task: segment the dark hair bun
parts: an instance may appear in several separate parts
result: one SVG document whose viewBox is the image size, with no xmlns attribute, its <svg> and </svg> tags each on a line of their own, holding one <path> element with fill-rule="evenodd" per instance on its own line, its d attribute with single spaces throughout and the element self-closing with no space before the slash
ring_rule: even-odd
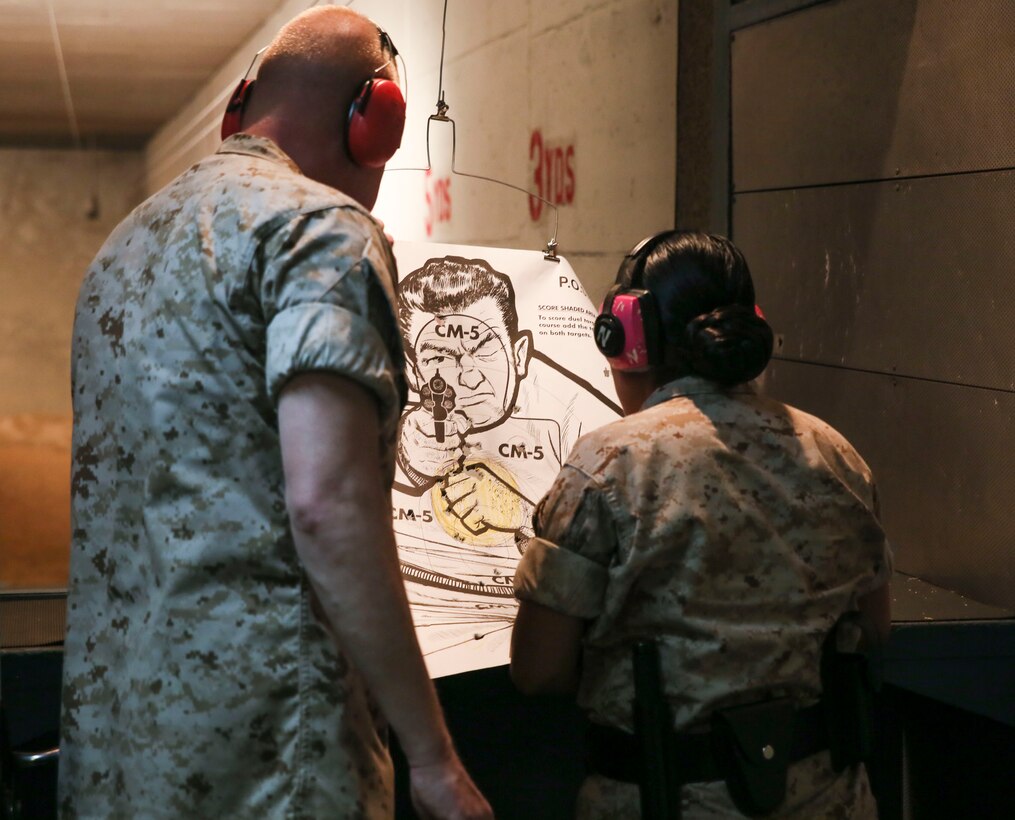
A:
<svg viewBox="0 0 1015 820">
<path fill-rule="evenodd" d="M 733 385 L 749 381 L 759 375 L 765 368 L 772 354 L 774 337 L 771 329 L 767 322 L 756 314 L 753 308 L 738 304 L 724 306 L 692 319 L 686 327 L 685 340 L 690 368 L 697 375 L 724 385 Z"/>
</svg>

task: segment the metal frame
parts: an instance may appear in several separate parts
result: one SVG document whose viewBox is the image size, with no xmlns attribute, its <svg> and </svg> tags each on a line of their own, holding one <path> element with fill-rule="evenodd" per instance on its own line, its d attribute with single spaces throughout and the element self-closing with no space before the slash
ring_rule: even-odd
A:
<svg viewBox="0 0 1015 820">
<path fill-rule="evenodd" d="M 732 227 L 732 212 L 733 194 L 731 186 L 732 170 L 731 65 L 731 8 L 729 0 L 719 0 L 715 5 L 715 14 L 713 29 L 713 103 L 711 115 L 711 126 L 713 181 L 710 193 L 710 230 L 722 235 L 729 235 Z"/>
<path fill-rule="evenodd" d="M 709 230 L 725 235 L 732 235 L 732 210 L 735 193 L 732 188 L 732 139 L 731 82 L 731 44 L 738 30 L 833 0 L 717 0 L 714 5 L 713 46 L 711 73 L 712 99 L 710 130 L 712 150 L 712 167 L 709 203 Z"/>
<path fill-rule="evenodd" d="M 733 0 L 732 6 L 728 6 L 728 0 L 725 4 L 729 9 L 730 30 L 732 31 L 782 16 L 830 0 Z"/>
</svg>

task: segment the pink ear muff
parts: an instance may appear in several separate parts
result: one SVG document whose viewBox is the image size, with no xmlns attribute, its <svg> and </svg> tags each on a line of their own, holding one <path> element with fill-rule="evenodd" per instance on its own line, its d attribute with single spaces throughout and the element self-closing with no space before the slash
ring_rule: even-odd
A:
<svg viewBox="0 0 1015 820">
<path fill-rule="evenodd" d="M 241 130 L 242 114 L 254 81 L 244 78 L 238 83 L 229 100 L 221 125 L 220 134 L 223 141 Z"/>
<path fill-rule="evenodd" d="M 645 370 L 653 364 L 644 313 L 652 308 L 648 303 L 652 296 L 647 291 L 638 289 L 622 290 L 616 285 L 608 295 L 594 325 L 594 339 L 599 350 L 609 361 L 614 370 Z"/>
<path fill-rule="evenodd" d="M 618 355 L 610 359 L 611 367 L 620 370 L 643 370 L 650 366 L 648 346 L 644 327 L 643 306 L 640 296 L 630 292 L 618 294 L 614 297 L 611 312 L 623 327 L 624 348 Z"/>
<path fill-rule="evenodd" d="M 401 90 L 395 81 L 383 79 L 374 79 L 366 82 L 350 107 L 346 134 L 348 150 L 352 160 L 363 167 L 382 168 L 393 155 L 400 145 L 406 117 L 406 105 Z"/>
</svg>

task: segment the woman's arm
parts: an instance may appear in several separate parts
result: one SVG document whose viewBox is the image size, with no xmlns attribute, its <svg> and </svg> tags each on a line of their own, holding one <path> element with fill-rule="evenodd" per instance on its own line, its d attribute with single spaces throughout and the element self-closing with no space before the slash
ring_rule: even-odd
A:
<svg viewBox="0 0 1015 820">
<path fill-rule="evenodd" d="M 600 485 L 592 475 L 569 463 L 565 465 L 537 507 L 533 517 L 534 536 L 524 545 L 523 556 L 515 570 L 513 585 L 520 604 L 512 635 L 510 674 L 517 688 L 525 694 L 572 694 L 577 690 L 581 669 L 582 640 L 589 624 L 602 613 L 609 577 L 607 567 L 617 547 L 616 531 Z"/>
<path fill-rule="evenodd" d="M 576 691 L 580 672 L 581 643 L 587 624 L 587 620 L 563 614 L 531 601 L 522 600 L 520 604 L 512 635 L 510 674 L 515 685 L 523 694 L 571 694 Z"/>
<path fill-rule="evenodd" d="M 889 584 L 885 583 L 880 587 L 860 597 L 858 603 L 860 617 L 864 627 L 864 634 L 877 642 L 877 647 L 870 648 L 882 648 L 888 641 L 891 624 L 891 602 L 889 588 Z"/>
</svg>

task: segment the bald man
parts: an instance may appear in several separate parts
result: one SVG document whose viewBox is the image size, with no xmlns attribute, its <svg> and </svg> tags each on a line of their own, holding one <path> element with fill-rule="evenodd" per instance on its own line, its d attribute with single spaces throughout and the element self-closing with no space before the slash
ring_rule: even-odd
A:
<svg viewBox="0 0 1015 820">
<path fill-rule="evenodd" d="M 385 719 L 397 733 L 410 763 L 414 799 L 423 816 L 481 818 L 491 814 L 454 752 L 413 632 L 391 532 L 390 501 L 397 423 L 406 395 L 400 337 L 391 308 L 395 264 L 379 224 L 370 215 L 384 169 L 353 162 L 343 135 L 346 111 L 365 80 L 396 77 L 391 42 L 372 22 L 344 8 L 326 7 L 304 13 L 284 27 L 267 51 L 236 135 L 134 211 L 111 235 L 88 271 L 79 296 L 73 343 L 74 444 L 72 561 L 66 645 L 59 802 L 62 817 L 369 818 L 393 815 L 392 771 L 385 741 Z"/>
</svg>

